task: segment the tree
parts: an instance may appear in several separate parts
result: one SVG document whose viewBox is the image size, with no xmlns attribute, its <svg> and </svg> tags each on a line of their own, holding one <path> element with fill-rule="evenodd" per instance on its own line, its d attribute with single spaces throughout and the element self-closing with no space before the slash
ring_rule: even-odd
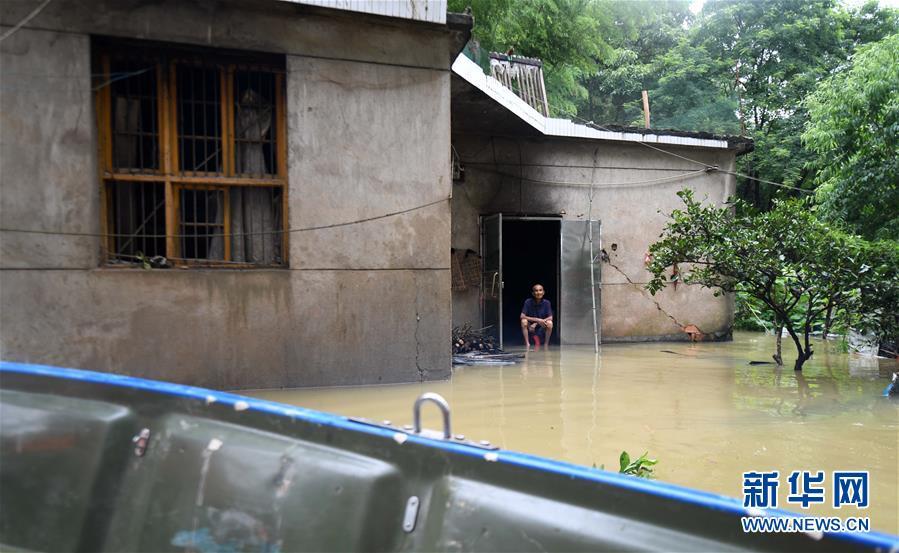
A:
<svg viewBox="0 0 899 553">
<path fill-rule="evenodd" d="M 597 59 L 597 69 L 595 73 L 585 75 L 582 81 L 589 95 L 578 104 L 578 116 L 600 123 L 628 124 L 638 120 L 642 126 L 642 90 L 651 90 L 656 86 L 659 76 L 655 60 L 677 45 L 686 33 L 686 26 L 692 19 L 688 0 L 648 0 L 640 2 L 614 2 L 610 6 L 615 32 L 608 35 L 607 41 L 613 49 L 607 56 Z"/>
<path fill-rule="evenodd" d="M 650 93 L 653 125 L 658 128 L 670 128 L 734 134 L 740 134 L 740 124 L 737 115 L 740 106 L 732 85 L 722 75 L 727 75 L 727 67 L 723 67 L 721 61 L 713 59 L 705 49 L 690 44 L 689 40 L 684 39 L 674 48 L 656 58 L 653 64 L 653 74 L 660 75 L 656 86 Z"/>
<path fill-rule="evenodd" d="M 810 120 L 802 137 L 805 144 L 816 156 L 810 164 L 817 170 L 818 196 L 824 214 L 831 220 L 844 222 L 849 229 L 870 239 L 899 239 L 899 116 L 899 34 L 894 34 L 881 41 L 861 48 L 853 60 L 850 68 L 823 81 L 808 101 Z"/>
<path fill-rule="evenodd" d="M 896 357 L 899 343 L 899 278 L 899 241 L 882 241 L 870 242 L 859 240 L 859 254 L 857 268 L 852 279 L 855 293 L 848 298 L 841 313 L 847 326 L 876 337 L 879 341 L 884 352 Z"/>
<path fill-rule="evenodd" d="M 450 0 L 448 7 L 451 11 L 461 11 L 470 5 L 474 19 L 473 35 L 483 50 L 504 52 L 513 47 L 517 55 L 540 58 L 544 64 L 544 76 L 548 99 L 553 115 L 572 115 L 576 113 L 576 102 L 587 96 L 582 81 L 583 77 L 596 71 L 596 61 L 609 55 L 611 50 L 606 37 L 616 33 L 610 13 L 611 0 L 533 0 L 518 2 L 507 0 Z"/>
<path fill-rule="evenodd" d="M 734 293 L 738 288 L 766 305 L 774 315 L 773 326 L 787 330 L 797 350 L 796 371 L 814 354 L 810 338 L 814 321 L 820 317 L 831 303 L 840 303 L 853 293 L 852 277 L 858 269 L 850 241 L 818 220 L 807 202 L 796 200 L 777 201 L 771 211 L 755 213 L 746 206 L 707 207 L 694 198 L 691 189 L 678 192 L 685 205 L 685 210 L 674 210 L 659 240 L 650 247 L 652 280 L 646 286 L 653 295 L 673 279 L 714 289 L 717 293 Z M 678 264 L 678 274 L 669 276 L 670 267 Z"/>
</svg>

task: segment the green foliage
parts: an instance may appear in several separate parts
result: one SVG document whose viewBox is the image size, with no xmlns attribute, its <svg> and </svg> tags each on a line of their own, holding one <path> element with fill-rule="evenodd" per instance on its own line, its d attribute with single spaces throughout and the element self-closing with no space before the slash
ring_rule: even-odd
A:
<svg viewBox="0 0 899 553">
<path fill-rule="evenodd" d="M 657 58 L 654 63 L 654 72 L 660 75 L 656 88 L 651 91 L 653 125 L 658 128 L 668 128 L 736 134 L 740 132 L 739 120 L 736 115 L 738 108 L 737 96 L 730 86 L 722 83 L 721 75 L 727 75 L 729 69 L 718 60 L 713 59 L 706 49 L 694 46 L 684 39 L 677 47 Z"/>
<path fill-rule="evenodd" d="M 632 461 L 629 455 L 626 451 L 622 451 L 620 455 L 619 462 L 620 467 L 619 470 L 620 473 L 649 479 L 653 479 L 653 466 L 657 464 L 658 460 L 647 458 L 648 452 L 644 452 L 640 457 Z"/>
<path fill-rule="evenodd" d="M 845 303 L 841 318 L 845 325 L 881 338 L 882 341 L 897 341 L 899 337 L 899 263 L 899 242 L 888 240 L 872 242 L 857 240 L 855 257 L 858 266 L 851 280 L 856 288 Z"/>
<path fill-rule="evenodd" d="M 870 4 L 858 11 L 847 10 L 832 0 L 815 1 L 783 0 L 748 1 L 744 0 L 706 2 L 694 35 L 694 43 L 705 49 L 713 59 L 729 62 L 728 74 L 741 101 L 740 115 L 748 134 L 756 140 L 756 151 L 740 158 L 739 168 L 752 176 L 799 187 L 810 188 L 813 174 L 804 168 L 809 156 L 798 139 L 809 116 L 802 102 L 814 89 L 818 81 L 842 67 L 861 40 L 876 40 L 895 29 L 895 16 Z M 769 208 L 773 198 L 786 194 L 758 181 L 740 181 L 738 190 L 758 208 Z"/>
<path fill-rule="evenodd" d="M 649 0 L 640 2 L 614 2 L 609 7 L 615 22 L 613 32 L 608 35 L 608 42 L 614 48 L 608 56 L 598 59 L 596 73 L 585 75 L 584 84 L 589 96 L 578 104 L 578 115 L 596 122 L 626 124 L 639 121 L 642 126 L 642 108 L 641 91 L 654 89 L 659 77 L 656 58 L 663 55 L 678 44 L 685 32 L 685 27 L 692 19 L 688 0 Z"/>
<path fill-rule="evenodd" d="M 813 206 L 798 200 L 776 201 L 772 210 L 767 212 L 753 212 L 747 205 L 740 208 L 707 206 L 696 200 L 689 189 L 678 193 L 686 208 L 674 211 L 658 242 L 650 247 L 651 261 L 649 269 L 653 276 L 647 287 L 654 295 L 670 281 L 668 268 L 677 263 L 681 269 L 678 278 L 683 282 L 713 288 L 717 292 L 740 292 L 762 303 L 768 311 L 758 310 L 759 317 L 768 317 L 773 327 L 783 326 L 794 342 L 798 355 L 795 367 L 798 371 L 813 352 L 809 337 L 820 317 L 835 308 L 846 313 L 854 313 L 854 322 L 865 320 L 867 326 L 882 331 L 890 328 L 895 317 L 884 302 L 896 292 L 894 284 L 899 258 L 894 249 L 889 250 L 831 229 L 816 217 Z"/>
<path fill-rule="evenodd" d="M 875 0 L 853 11 L 831 0 L 708 0 L 697 18 L 690 12 L 690 0 L 645 0 L 638 2 L 599 0 L 449 0 L 450 11 L 461 11 L 470 5 L 476 22 L 472 33 L 483 49 L 504 52 L 512 46 L 517 54 L 543 59 L 549 101 L 555 115 L 576 115 L 601 124 L 642 124 L 641 90 L 649 90 L 653 127 L 740 133 L 740 119 L 761 148 L 744 158 L 742 168 L 762 178 L 802 185 L 810 175 L 801 169 L 806 156 L 798 137 L 808 117 L 801 101 L 813 90 L 817 82 L 843 66 L 857 47 L 896 32 L 896 10 L 879 8 Z M 772 190 L 751 189 L 760 206 L 774 195 Z"/>
<path fill-rule="evenodd" d="M 863 47 L 853 59 L 850 69 L 835 75 L 822 83 L 807 102 L 811 117 L 802 139 L 817 156 L 809 165 L 818 169 L 818 196 L 824 213 L 832 220 L 845 222 L 852 231 L 869 238 L 899 239 L 899 116 L 899 34 L 894 34 L 879 42 Z"/>
<path fill-rule="evenodd" d="M 576 102 L 588 95 L 581 81 L 597 69 L 597 60 L 609 56 L 611 48 L 604 38 L 614 31 L 614 22 L 609 14 L 610 0 L 530 0 L 518 2 L 507 0 L 450 0 L 448 7 L 449 11 L 462 11 L 470 5 L 475 20 L 473 35 L 483 50 L 504 52 L 513 47 L 517 55 L 540 58 L 544 64 L 544 73 L 548 99 L 554 115 L 576 114 Z"/>
<path fill-rule="evenodd" d="M 734 328 L 738 330 L 760 331 L 769 332 L 773 331 L 773 322 L 774 318 L 773 313 L 764 302 L 744 290 L 742 286 L 738 286 L 735 292 L 735 305 Z"/>
<path fill-rule="evenodd" d="M 516 54 L 542 58 L 551 112 L 555 116 L 576 116 L 602 124 L 642 125 L 641 90 L 649 91 L 653 127 L 749 135 L 755 140 L 755 151 L 738 158 L 738 170 L 756 179 L 778 182 L 809 191 L 820 185 L 822 212 L 831 223 L 844 222 L 849 230 L 869 238 L 898 239 L 899 231 L 899 193 L 897 189 L 899 125 L 897 38 L 899 11 L 881 6 L 874 0 L 854 9 L 836 0 L 707 0 L 696 17 L 689 11 L 690 0 L 646 0 L 638 2 L 607 0 L 449 0 L 449 10 L 461 11 L 470 5 L 475 18 L 474 36 L 484 51 L 514 49 Z M 737 194 L 757 210 L 771 210 L 774 200 L 796 196 L 799 192 L 740 177 Z"/>
</svg>

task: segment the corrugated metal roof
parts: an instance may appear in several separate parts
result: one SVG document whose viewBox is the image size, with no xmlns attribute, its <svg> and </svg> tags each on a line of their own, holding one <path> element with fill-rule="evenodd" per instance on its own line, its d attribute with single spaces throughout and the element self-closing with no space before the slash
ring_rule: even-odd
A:
<svg viewBox="0 0 899 553">
<path fill-rule="evenodd" d="M 652 131 L 630 132 L 626 130 L 616 131 L 604 131 L 563 119 L 545 117 L 525 102 L 511 90 L 491 76 L 484 74 L 480 66 L 463 55 L 458 55 L 452 67 L 454 73 L 487 95 L 543 134 L 549 136 L 582 138 L 617 141 L 676 145 L 722 149 L 728 149 L 728 140 L 691 137 Z"/>
<path fill-rule="evenodd" d="M 281 0 L 291 2 L 347 11 L 351 11 L 363 13 L 442 24 L 446 24 L 447 0 Z"/>
</svg>

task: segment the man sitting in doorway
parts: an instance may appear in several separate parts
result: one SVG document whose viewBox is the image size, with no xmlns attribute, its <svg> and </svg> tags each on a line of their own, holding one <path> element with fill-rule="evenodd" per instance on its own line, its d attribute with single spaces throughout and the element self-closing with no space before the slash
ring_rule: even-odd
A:
<svg viewBox="0 0 899 553">
<path fill-rule="evenodd" d="M 527 350 L 530 350 L 530 336 L 533 335 L 536 348 L 538 351 L 542 341 L 548 347 L 553 327 L 553 314 L 550 302 L 544 298 L 545 293 L 543 285 L 538 283 L 532 286 L 532 297 L 525 300 L 520 316 L 520 323 Z"/>
</svg>

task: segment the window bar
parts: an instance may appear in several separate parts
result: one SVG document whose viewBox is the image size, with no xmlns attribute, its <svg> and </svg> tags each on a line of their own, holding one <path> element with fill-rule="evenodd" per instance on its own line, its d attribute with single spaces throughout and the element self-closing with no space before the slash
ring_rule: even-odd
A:
<svg viewBox="0 0 899 553">
<path fill-rule="evenodd" d="M 272 186 L 267 189 L 268 200 L 266 205 L 269 216 L 267 228 L 268 235 L 266 240 L 267 248 L 271 250 L 271 258 L 266 258 L 266 264 L 271 264 L 275 261 L 277 233 L 276 232 L 276 220 L 274 208 L 275 204 L 274 199 L 274 193 L 275 189 Z"/>
<path fill-rule="evenodd" d="M 263 84 L 263 74 L 260 70 L 255 72 L 257 83 L 257 112 L 264 113 L 263 108 L 268 106 L 269 104 Z M 265 153 L 266 137 L 261 135 L 258 138 L 259 142 L 258 146 L 261 150 L 263 160 L 262 165 L 259 169 L 260 172 L 259 177 L 261 178 L 267 174 L 267 169 Z M 266 121 L 261 125 L 270 124 L 270 121 Z M 272 131 L 269 127 L 269 133 Z M 269 120 L 271 116 L 269 113 Z"/>
<path fill-rule="evenodd" d="M 228 67 L 226 97 L 224 100 L 227 107 L 227 123 L 226 128 L 227 142 L 229 146 L 228 166 L 227 175 L 234 176 L 236 172 L 236 156 L 235 127 L 234 116 L 235 112 L 234 93 L 234 77 L 235 71 L 233 65 Z"/>
<path fill-rule="evenodd" d="M 286 122 L 284 92 L 284 77 L 282 73 L 275 73 L 275 100 L 273 126 L 276 133 L 276 137 L 273 149 L 277 148 L 276 156 L 277 168 L 276 174 L 284 183 L 287 177 L 287 157 Z M 286 264 L 288 259 L 289 229 L 289 207 L 285 190 L 286 185 L 282 184 L 280 190 L 281 216 L 280 253 L 281 263 Z"/>
<path fill-rule="evenodd" d="M 223 142 L 220 137 L 219 126 L 220 128 L 220 119 L 221 89 L 219 86 L 219 68 L 217 66 L 208 68 L 208 77 L 211 88 L 211 98 L 207 105 L 207 108 L 212 119 L 212 124 L 210 128 L 207 132 L 208 138 L 212 144 L 212 149 L 213 153 L 210 157 L 213 162 L 212 171 L 218 174 L 223 174 L 223 167 L 219 162 L 223 146 Z"/>
<path fill-rule="evenodd" d="M 255 217 L 258 219 L 259 226 L 254 229 L 257 238 L 255 243 L 259 246 L 259 251 L 255 253 L 255 262 L 265 262 L 265 253 L 266 249 L 265 242 L 268 237 L 267 230 L 265 226 L 266 218 L 265 213 L 261 210 L 253 210 L 256 211 Z M 262 204 L 261 207 L 264 207 L 264 203 L 258 202 Z"/>
<path fill-rule="evenodd" d="M 186 198 L 187 190 L 178 186 L 175 194 L 178 199 L 179 204 L 178 219 L 178 223 L 179 235 L 178 239 L 179 247 L 179 257 L 185 258 L 185 259 L 189 257 L 188 253 L 187 242 L 188 236 L 186 230 L 185 222 L 186 216 L 184 212 L 184 209 L 187 204 Z"/>
<path fill-rule="evenodd" d="M 170 258 L 179 257 L 178 223 L 176 218 L 178 213 L 176 204 L 179 200 L 170 176 L 178 171 L 177 116 L 176 73 L 174 64 L 169 61 L 168 71 L 170 78 L 167 82 L 162 78 L 164 67 L 161 63 L 157 65 L 157 73 L 159 77 L 159 85 L 161 134 L 163 169 L 166 176 L 164 195 L 165 204 L 166 244 L 166 256 Z"/>
<path fill-rule="evenodd" d="M 197 229 L 196 224 L 198 220 L 197 205 L 197 189 L 192 189 L 190 190 L 193 195 L 193 200 L 192 204 L 193 210 L 193 216 L 192 223 L 194 247 L 193 250 L 193 256 L 195 259 L 199 257 L 199 242 Z"/>
<path fill-rule="evenodd" d="M 142 217 L 146 217 L 147 212 L 146 211 L 145 194 L 146 190 L 145 189 L 146 185 L 142 183 L 141 184 L 135 183 L 134 188 L 139 191 L 140 211 Z M 147 256 L 146 243 L 146 232 L 141 232 L 139 235 L 139 243 L 141 248 L 140 253 Z M 132 229 L 136 236 L 138 236 L 139 229 Z"/>
<path fill-rule="evenodd" d="M 104 173 L 108 169 L 107 152 L 107 145 L 110 141 L 110 128 L 107 123 L 111 112 L 108 86 L 100 89 L 96 95 L 96 105 L 97 123 L 99 131 L 98 142 L 98 176 L 102 185 L 100 189 L 101 216 L 101 233 L 105 235 L 101 240 L 101 244 L 105 244 L 104 256 L 108 261 L 115 253 L 115 246 L 114 239 L 111 235 L 110 229 L 115 228 L 109 207 L 115 203 L 110 201 L 109 182 L 104 180 Z M 102 55 L 100 59 L 101 67 L 101 80 L 95 86 L 109 81 L 109 60 L 108 55 Z"/>
<path fill-rule="evenodd" d="M 186 118 L 185 110 L 186 100 L 187 100 L 185 95 L 178 96 L 173 87 L 173 95 L 176 99 L 178 106 L 178 116 L 176 120 L 177 141 L 180 160 L 179 161 L 178 169 L 186 168 L 186 142 L 185 131 L 187 127 L 185 122 Z M 186 89 L 187 79 L 185 77 L 182 82 L 175 83 L 179 86 L 183 89 Z M 178 77 L 184 77 L 186 72 L 182 71 L 177 71 Z M 175 66 L 173 63 L 173 73 L 175 73 Z"/>
<path fill-rule="evenodd" d="M 158 162 L 159 157 L 158 153 L 159 135 L 159 131 L 156 116 L 149 116 L 151 140 L 150 159 L 156 159 L 156 167 L 160 170 L 162 166 Z M 147 99 L 147 103 L 152 110 L 155 98 L 152 93 Z M 155 75 L 156 66 L 153 63 L 153 73 L 149 72 L 145 74 L 149 80 L 149 75 Z M 147 90 L 154 91 L 152 87 Z"/>
<path fill-rule="evenodd" d="M 274 138 L 276 130 L 272 119 L 275 113 L 274 106 L 273 81 L 273 74 L 265 74 L 266 93 L 265 97 L 269 108 L 269 130 L 265 140 L 268 146 L 268 172 L 272 177 L 277 173 L 275 165 L 275 151 Z"/>
<path fill-rule="evenodd" d="M 222 86 L 222 73 L 220 67 L 216 66 L 217 80 L 219 91 L 217 98 L 216 106 L 219 110 L 219 118 L 214 118 L 213 131 L 213 136 L 217 137 L 221 137 L 221 124 L 223 120 L 221 117 L 222 114 L 220 98 Z M 221 173 L 224 173 L 224 166 L 222 158 L 224 151 L 224 142 L 219 138 L 221 146 L 222 147 L 216 148 L 215 163 L 216 170 Z"/>
<path fill-rule="evenodd" d="M 196 71 L 188 70 L 190 77 L 190 94 L 189 99 L 191 107 L 191 131 L 192 135 L 190 139 L 191 151 L 192 155 L 191 160 L 193 167 L 192 174 L 196 174 L 197 170 L 197 164 L 196 141 L 197 130 L 196 126 L 197 121 L 196 112 Z M 193 207 L 197 207 L 195 203 Z"/>
<path fill-rule="evenodd" d="M 231 146 L 228 141 L 227 135 L 228 107 L 228 79 L 225 67 L 221 66 L 219 69 L 219 75 L 220 95 L 219 100 L 220 120 L 220 124 L 217 130 L 217 135 L 221 141 L 222 146 L 221 151 L 222 153 L 221 170 L 224 175 L 229 176 L 228 165 L 228 161 L 230 154 Z"/>
<path fill-rule="evenodd" d="M 231 249 L 231 240 L 230 231 L 231 227 L 230 202 L 230 188 L 226 188 L 221 192 L 224 213 L 223 211 L 223 227 L 221 232 L 224 244 L 224 252 L 223 259 L 227 261 L 232 260 Z"/>
<path fill-rule="evenodd" d="M 128 186 L 129 190 L 128 213 L 129 213 L 128 240 L 126 245 L 130 246 L 129 253 L 134 254 L 133 246 L 135 222 L 136 220 L 135 208 L 133 198 L 133 185 L 129 184 Z"/>
<path fill-rule="evenodd" d="M 232 120 L 233 124 L 231 131 L 233 134 L 234 154 L 234 174 L 237 175 L 244 173 L 245 169 L 245 161 L 242 157 L 243 150 L 240 136 L 237 127 L 239 123 L 239 114 L 243 76 L 242 71 L 234 71 L 234 78 L 230 91 L 231 95 L 229 101 L 230 105 L 229 108 L 233 118 Z"/>
<path fill-rule="evenodd" d="M 146 166 L 144 165 L 143 138 L 143 120 L 142 113 L 138 110 L 137 125 L 133 138 L 137 146 L 138 152 L 138 167 L 142 169 Z M 133 81 L 129 78 L 123 79 L 127 84 L 128 96 L 130 99 L 133 95 L 137 102 L 142 110 L 143 104 L 143 99 L 140 90 L 131 92 L 139 84 L 143 85 L 145 78 L 145 74 L 139 75 L 140 81 Z M 129 71 L 134 71 L 136 66 L 128 63 Z"/>
<path fill-rule="evenodd" d="M 244 210 L 248 215 L 249 223 L 245 230 L 248 234 L 245 238 L 245 244 L 249 245 L 248 249 L 249 257 L 248 261 L 255 262 L 258 260 L 258 253 L 255 246 L 257 245 L 255 232 L 258 232 L 257 227 L 255 227 L 254 214 L 255 209 L 247 209 L 247 196 L 253 197 L 252 193 L 245 195 L 244 202 Z M 252 200 L 250 202 L 252 205 Z"/>
<path fill-rule="evenodd" d="M 203 217 L 203 226 L 198 228 L 198 235 L 201 228 L 204 234 L 200 239 L 202 245 L 204 245 L 205 255 L 199 256 L 203 258 L 212 259 L 212 253 L 211 249 L 212 241 L 210 237 L 210 230 L 215 227 L 209 227 L 210 223 L 214 223 L 214 219 L 211 214 L 210 209 L 210 199 L 211 193 L 207 188 L 197 192 L 202 196 L 202 198 L 205 208 L 205 213 L 202 209 L 200 212 Z"/>
<path fill-rule="evenodd" d="M 196 133 L 202 135 L 202 152 L 203 160 L 197 168 L 198 170 L 202 168 L 202 172 L 209 172 L 208 162 L 209 158 L 207 154 L 209 149 L 207 112 L 208 101 L 207 80 L 207 70 L 204 66 L 200 71 L 202 78 L 202 88 L 200 105 L 202 109 L 202 133 Z"/>
</svg>

